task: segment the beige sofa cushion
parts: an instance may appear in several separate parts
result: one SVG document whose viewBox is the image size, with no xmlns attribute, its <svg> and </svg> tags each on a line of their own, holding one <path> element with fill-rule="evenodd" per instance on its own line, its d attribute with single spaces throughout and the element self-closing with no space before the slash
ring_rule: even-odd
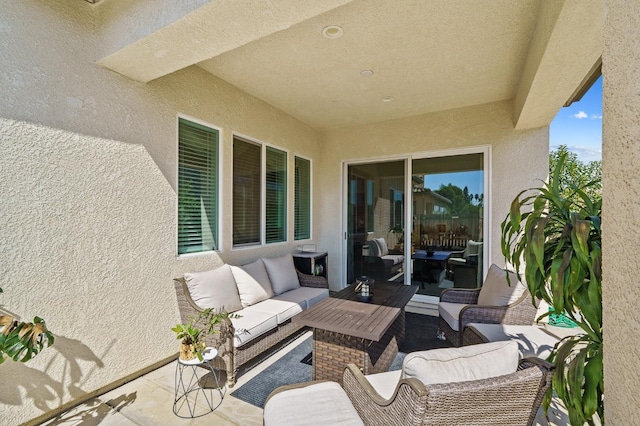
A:
<svg viewBox="0 0 640 426">
<path fill-rule="evenodd" d="M 291 254 L 287 254 L 282 256 L 273 258 L 263 258 L 262 260 L 270 280 L 274 295 L 278 295 L 287 291 L 295 289 L 300 287 L 300 285 L 295 267 L 293 262 L 293 258 Z"/>
<path fill-rule="evenodd" d="M 250 306 L 239 311 L 237 313 L 239 317 L 230 319 L 235 329 L 233 347 L 239 347 L 262 335 L 262 334 L 277 327 L 277 317 L 275 314 L 256 311 L 250 311 L 254 306 Z"/>
<path fill-rule="evenodd" d="M 515 302 L 523 295 L 526 290 L 523 284 L 519 282 L 517 276 L 514 272 L 506 271 L 494 264 L 492 264 L 483 283 L 481 290 L 478 297 L 478 305 L 491 306 L 505 306 Z M 507 281 L 506 274 L 509 274 L 510 282 Z"/>
<path fill-rule="evenodd" d="M 337 382 L 322 382 L 299 388 L 280 392 L 267 401 L 264 408 L 263 421 L 265 426 L 298 425 L 315 426 L 335 425 L 339 426 L 364 425 L 346 393 Z"/>
<path fill-rule="evenodd" d="M 518 343 L 514 342 L 494 342 L 457 348 L 435 349 L 410 353 L 405 358 L 403 362 L 403 378 L 414 377 L 426 384 L 447 383 L 476 380 L 510 374 L 517 370 L 519 359 Z"/>
<path fill-rule="evenodd" d="M 304 301 L 299 303 L 283 300 L 279 300 L 275 298 L 271 298 L 245 308 L 241 312 L 245 315 L 252 315 L 257 312 L 268 314 L 276 317 L 277 323 L 281 324 L 304 310 L 304 305 L 307 305 Z"/>
<path fill-rule="evenodd" d="M 308 309 L 317 303 L 329 297 L 329 290 L 324 288 L 301 287 L 296 289 L 288 291 L 280 295 L 272 297 L 275 300 L 284 300 L 299 303 L 304 309 Z"/>
<path fill-rule="evenodd" d="M 241 303 L 243 307 L 246 307 L 270 298 L 273 294 L 270 283 L 262 284 L 259 282 L 245 270 L 240 267 L 231 265 L 230 267 L 235 279 Z"/>
<path fill-rule="evenodd" d="M 254 262 L 244 265 L 240 266 L 240 268 L 247 272 L 250 275 L 257 281 L 268 295 L 268 299 L 273 296 L 273 291 L 271 283 L 264 264 L 262 260 L 260 258 Z"/>
<path fill-rule="evenodd" d="M 216 311 L 225 310 L 228 312 L 233 312 L 242 308 L 242 306 L 233 274 L 229 265 L 225 264 L 219 268 L 209 271 L 194 273 L 185 273 L 184 277 L 191 297 L 194 301 L 196 305 L 202 309 L 212 308 Z"/>
</svg>

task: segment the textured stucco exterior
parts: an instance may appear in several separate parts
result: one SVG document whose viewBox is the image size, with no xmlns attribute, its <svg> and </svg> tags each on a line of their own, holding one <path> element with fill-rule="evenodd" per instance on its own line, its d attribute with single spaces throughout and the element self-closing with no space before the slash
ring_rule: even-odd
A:
<svg viewBox="0 0 640 426">
<path fill-rule="evenodd" d="M 499 102 L 489 104 L 366 125 L 327 131 L 323 137 L 323 153 L 319 165 L 322 169 L 322 175 L 316 187 L 316 196 L 319 202 L 318 220 L 320 228 L 324 230 L 318 241 L 331 252 L 341 253 L 342 248 L 342 229 L 335 225 L 342 223 L 341 209 L 337 207 L 344 203 L 337 197 L 336 188 L 341 188 L 342 161 L 346 162 L 412 154 L 432 153 L 445 150 L 487 145 L 491 147 L 490 171 L 491 175 L 491 249 L 489 262 L 504 264 L 499 245 L 499 227 L 508 212 L 511 201 L 523 189 L 540 185 L 540 181 L 546 179 L 548 171 L 549 127 L 526 130 L 514 130 L 512 120 L 512 102 Z M 334 283 L 340 282 L 338 269 L 332 267 L 330 281 Z"/>
<path fill-rule="evenodd" d="M 603 318 L 605 401 L 605 416 L 607 424 L 616 425 L 637 424 L 640 420 L 640 313 L 637 305 L 640 298 L 638 250 L 638 229 L 640 225 L 640 209 L 638 205 L 640 198 L 640 96 L 640 44 L 638 21 L 640 14 L 640 4 L 636 2 L 606 0 L 603 63 L 603 284 Z"/>
<path fill-rule="evenodd" d="M 314 167 L 321 135 L 310 127 L 194 66 L 143 86 L 96 65 L 96 22 L 88 2 L 68 1 L 2 2 L 0 24 L 0 84 L 3 100 L 0 104 L 0 219 L 0 265 L 3 308 L 28 320 L 40 314 L 57 337 L 55 344 L 27 364 L 7 362 L 0 367 L 0 424 L 20 424 L 177 353 L 176 340 L 169 328 L 179 321 L 172 279 L 186 271 L 211 269 L 225 262 L 244 263 L 259 257 L 291 252 L 297 241 L 248 250 L 231 251 L 231 184 L 232 132 L 238 132 L 289 151 L 289 170 L 293 170 L 294 153 L 312 159 Z M 193 117 L 221 128 L 222 170 L 223 252 L 176 258 L 176 133 L 178 113 Z M 288 215 L 293 217 L 293 198 L 290 194 Z"/>
<path fill-rule="evenodd" d="M 206 2 L 190 0 L 183 9 L 170 2 L 153 3 L 169 5 L 160 16 L 146 17 L 152 2 L 106 1 L 96 7 L 80 0 L 0 2 L 0 200 L 0 265 L 3 308 L 26 319 L 41 315 L 56 335 L 56 344 L 27 364 L 5 363 L 0 368 L 0 424 L 19 424 L 75 400 L 176 353 L 176 342 L 169 328 L 179 320 L 171 279 L 184 272 L 211 269 L 225 262 L 235 264 L 292 251 L 299 242 L 292 241 L 293 223 L 289 224 L 290 242 L 265 247 L 240 250 L 231 249 L 231 168 L 233 131 L 288 151 L 291 172 L 295 153 L 313 160 L 313 241 L 320 249 L 329 251 L 330 282 L 333 289 L 340 287 L 342 162 L 480 146 L 491 146 L 491 262 L 502 263 L 497 230 L 515 194 L 547 177 L 548 127 L 515 131 L 512 124 L 513 103 L 506 101 L 366 125 L 338 129 L 322 133 L 199 68 L 191 66 L 143 85 L 95 64 L 101 57 L 141 36 L 175 21 Z M 178 113 L 221 128 L 222 158 L 221 252 L 176 258 L 176 127 Z M 143 14 L 140 31 L 124 34 L 132 21 Z M 289 191 L 288 216 L 293 217 L 293 191 Z"/>
</svg>

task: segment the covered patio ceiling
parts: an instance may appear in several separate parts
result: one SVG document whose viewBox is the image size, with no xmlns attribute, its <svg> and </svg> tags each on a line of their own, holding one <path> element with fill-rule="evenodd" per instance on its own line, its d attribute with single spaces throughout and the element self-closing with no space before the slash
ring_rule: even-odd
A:
<svg viewBox="0 0 640 426">
<path fill-rule="evenodd" d="M 569 99 L 601 57 L 603 20 L 601 2 L 533 0 L 493 0 L 477 1 L 455 0 L 405 1 L 325 0 L 321 2 L 301 0 L 244 0 L 192 1 L 190 11 L 172 5 L 172 0 L 141 2 L 104 0 L 101 4 L 105 55 L 97 63 L 133 79 L 145 83 L 190 66 L 197 66 L 319 130 L 376 122 L 439 111 L 506 100 L 512 100 L 514 128 L 523 129 L 548 125 L 563 104 Z M 338 38 L 323 38 L 323 28 L 338 25 L 344 33 Z M 134 28 L 147 29 L 142 33 L 121 30 L 134 24 Z"/>
</svg>

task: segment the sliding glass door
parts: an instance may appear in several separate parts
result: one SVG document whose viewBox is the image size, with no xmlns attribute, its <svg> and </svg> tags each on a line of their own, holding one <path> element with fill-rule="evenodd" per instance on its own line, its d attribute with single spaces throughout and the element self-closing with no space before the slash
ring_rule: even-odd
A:
<svg viewBox="0 0 640 426">
<path fill-rule="evenodd" d="M 484 234 L 483 230 L 484 204 L 484 153 L 469 154 L 441 157 L 412 159 L 412 205 L 413 217 L 411 235 L 412 256 L 411 261 L 411 283 L 419 285 L 418 293 L 433 296 L 439 296 L 443 289 L 455 287 L 476 288 L 481 285 L 483 276 L 483 248 Z"/>
<path fill-rule="evenodd" d="M 385 281 L 404 282 L 405 257 L 404 252 L 404 240 L 406 209 L 405 184 L 405 160 L 349 165 L 347 171 L 347 283 L 353 283 L 357 277 L 366 276 Z"/>
</svg>

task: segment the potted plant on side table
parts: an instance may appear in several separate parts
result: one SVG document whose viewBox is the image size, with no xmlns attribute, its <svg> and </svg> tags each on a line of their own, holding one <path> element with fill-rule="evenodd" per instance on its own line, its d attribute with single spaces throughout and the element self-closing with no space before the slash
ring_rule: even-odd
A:
<svg viewBox="0 0 640 426">
<path fill-rule="evenodd" d="M 198 318 L 192 317 L 189 323 L 185 324 L 178 324 L 170 330 L 176 332 L 176 338 L 181 341 L 179 358 L 186 361 L 197 358 L 201 363 L 203 360 L 203 354 L 206 348 L 206 344 L 205 340 L 206 336 L 217 332 L 216 325 L 220 323 L 225 318 L 238 318 L 239 315 L 227 312 L 222 309 L 217 312 L 212 308 L 208 308 L 198 313 Z"/>
</svg>

